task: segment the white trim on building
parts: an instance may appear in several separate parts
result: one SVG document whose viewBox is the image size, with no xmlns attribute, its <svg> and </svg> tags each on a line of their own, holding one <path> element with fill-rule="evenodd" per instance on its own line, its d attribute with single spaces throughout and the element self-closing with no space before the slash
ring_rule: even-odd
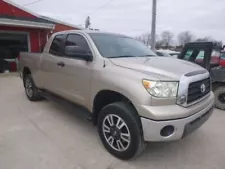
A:
<svg viewBox="0 0 225 169">
<path fill-rule="evenodd" d="M 51 30 L 55 28 L 55 24 L 44 23 L 36 22 L 29 21 L 19 20 L 12 19 L 0 18 L 0 25 L 9 26 L 27 27 L 32 28 L 38 28 L 49 29 Z"/>
<path fill-rule="evenodd" d="M 52 22 L 64 25 L 79 29 L 85 29 L 83 27 L 75 25 L 65 22 L 64 22 L 60 20 L 55 19 L 45 16 L 38 16 L 41 18 Z"/>
</svg>

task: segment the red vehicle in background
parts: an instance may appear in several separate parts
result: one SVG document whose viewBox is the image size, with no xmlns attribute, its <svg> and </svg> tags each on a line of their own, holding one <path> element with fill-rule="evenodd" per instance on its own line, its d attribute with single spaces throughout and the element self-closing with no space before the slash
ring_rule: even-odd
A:
<svg viewBox="0 0 225 169">
<path fill-rule="evenodd" d="M 221 57 L 220 55 L 219 65 L 223 66 L 224 68 L 225 66 L 225 51 L 223 51 L 225 50 L 221 51 Z"/>
</svg>

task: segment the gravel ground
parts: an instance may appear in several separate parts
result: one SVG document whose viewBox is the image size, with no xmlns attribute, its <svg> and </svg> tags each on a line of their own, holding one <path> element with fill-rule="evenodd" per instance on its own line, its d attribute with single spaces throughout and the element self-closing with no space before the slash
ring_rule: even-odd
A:
<svg viewBox="0 0 225 169">
<path fill-rule="evenodd" d="M 121 161 L 113 157 L 105 150 L 100 141 L 95 127 L 89 122 L 78 116 L 76 112 L 79 110 L 67 111 L 64 107 L 48 101 L 43 101 L 32 103 L 27 100 L 20 78 L 11 76 L 12 77 L 0 77 L 0 165 L 0 169 L 143 169 L 225 169 L 225 136 L 224 132 L 225 128 L 225 111 L 216 110 L 208 122 L 203 125 L 199 130 L 183 140 L 167 143 L 149 143 L 144 153 L 139 157 L 132 161 Z"/>
</svg>

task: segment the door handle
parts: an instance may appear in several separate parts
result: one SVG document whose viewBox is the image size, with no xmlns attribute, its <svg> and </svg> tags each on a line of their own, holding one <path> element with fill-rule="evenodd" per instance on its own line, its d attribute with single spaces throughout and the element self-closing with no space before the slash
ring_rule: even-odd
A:
<svg viewBox="0 0 225 169">
<path fill-rule="evenodd" d="M 59 62 L 56 64 L 60 67 L 64 67 L 65 65 L 65 63 L 63 62 Z"/>
</svg>

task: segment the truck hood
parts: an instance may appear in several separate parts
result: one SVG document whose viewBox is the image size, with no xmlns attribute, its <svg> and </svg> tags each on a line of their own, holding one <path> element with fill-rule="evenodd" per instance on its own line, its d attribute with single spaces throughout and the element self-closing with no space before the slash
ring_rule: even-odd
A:
<svg viewBox="0 0 225 169">
<path fill-rule="evenodd" d="M 201 71 L 205 69 L 196 64 L 186 61 L 173 58 L 165 57 L 130 57 L 128 58 L 112 58 L 110 59 L 111 61 L 114 65 L 130 69 L 150 75 L 156 76 L 159 80 L 180 80 L 181 76 L 188 73 L 197 71 Z"/>
</svg>

